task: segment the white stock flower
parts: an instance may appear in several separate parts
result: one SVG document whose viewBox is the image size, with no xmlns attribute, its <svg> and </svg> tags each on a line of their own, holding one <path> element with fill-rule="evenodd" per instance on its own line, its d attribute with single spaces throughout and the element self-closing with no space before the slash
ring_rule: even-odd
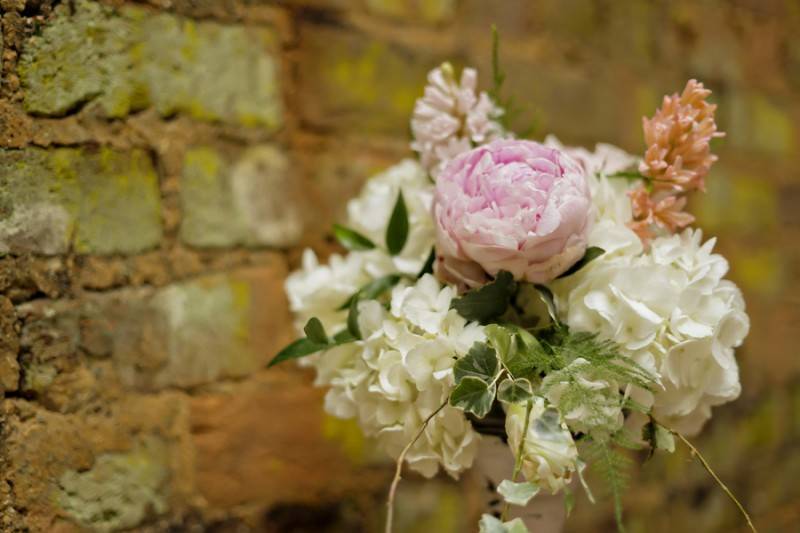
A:
<svg viewBox="0 0 800 533">
<path fill-rule="evenodd" d="M 591 152 L 585 148 L 564 146 L 554 135 L 548 135 L 544 142 L 545 145 L 564 151 L 579 163 L 586 171 L 588 184 L 591 192 L 594 223 L 588 237 L 588 245 L 602 247 L 606 253 L 602 256 L 604 260 L 614 256 L 625 255 L 637 255 L 643 251 L 640 239 L 627 225 L 632 219 L 631 202 L 626 193 L 633 185 L 626 179 L 606 177 L 633 167 L 638 163 L 639 159 L 612 145 L 600 143 L 595 146 L 595 151 Z"/>
<path fill-rule="evenodd" d="M 570 483 L 573 474 L 578 468 L 578 451 L 569 431 L 555 408 L 547 407 L 543 398 L 534 397 L 522 454 L 522 471 L 527 480 L 549 490 L 554 494 Z M 509 446 L 516 457 L 523 435 L 525 424 L 526 406 L 521 404 L 512 404 L 507 408 L 505 425 Z"/>
<path fill-rule="evenodd" d="M 736 399 L 740 391 L 738 368 L 732 352 L 747 335 L 749 323 L 740 291 L 732 282 L 722 279 L 729 268 L 724 258 L 712 253 L 713 239 L 701 245 L 702 233 L 697 230 L 685 230 L 682 234 L 654 239 L 649 252 L 641 255 L 612 257 L 597 263 L 554 285 L 566 323 L 574 330 L 595 332 L 620 344 L 623 350 L 660 379 L 663 390 L 657 390 L 654 398 L 638 395 L 637 400 L 652 403 L 655 416 L 677 430 L 688 434 L 697 432 L 711 415 L 711 407 Z"/>
<path fill-rule="evenodd" d="M 312 361 L 318 372 L 316 384 L 329 385 L 325 406 L 327 412 L 340 417 L 356 417 L 365 433 L 377 437 L 379 444 L 395 458 L 413 437 L 425 419 L 446 401 L 454 384 L 452 368 L 457 357 L 464 356 L 475 341 L 485 340 L 482 326 L 467 322 L 449 307 L 455 292 L 451 287 L 441 285 L 432 275 L 425 275 L 413 285 L 399 285 L 392 290 L 390 311 L 374 300 L 359 303 L 359 328 L 364 340 L 333 348 Z M 461 410 L 447 406 L 431 420 L 422 437 L 410 450 L 407 460 L 412 468 L 427 476 L 433 476 L 440 466 L 454 476 L 471 465 L 477 451 L 477 435 Z"/>
<path fill-rule="evenodd" d="M 411 149 L 419 153 L 422 166 L 435 178 L 447 162 L 457 155 L 470 149 L 474 145 L 483 144 L 503 136 L 502 126 L 495 120 L 502 113 L 485 92 L 477 93 L 477 70 L 470 68 L 463 69 L 460 81 L 456 81 L 452 66 L 447 62 L 428 73 L 428 83 L 424 90 L 424 96 L 416 101 L 411 121 L 411 128 L 414 139 L 411 145 Z"/>
</svg>

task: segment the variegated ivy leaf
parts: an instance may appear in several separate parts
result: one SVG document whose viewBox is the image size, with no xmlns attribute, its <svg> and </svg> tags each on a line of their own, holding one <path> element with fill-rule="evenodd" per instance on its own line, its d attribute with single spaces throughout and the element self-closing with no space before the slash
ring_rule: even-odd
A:
<svg viewBox="0 0 800 533">
<path fill-rule="evenodd" d="M 498 387 L 498 399 L 503 402 L 508 403 L 521 403 L 530 399 L 533 395 L 533 388 L 531 382 L 526 378 L 512 379 L 508 378 L 501 381 Z"/>
<path fill-rule="evenodd" d="M 475 342 L 470 349 L 467 354 L 456 362 L 453 367 L 454 375 L 457 384 L 461 382 L 464 377 L 471 376 L 475 377 L 488 383 L 493 381 L 499 370 L 499 364 L 497 358 L 497 354 L 495 350 L 483 342 Z"/>
<path fill-rule="evenodd" d="M 477 418 L 482 418 L 486 416 L 490 410 L 495 398 L 496 390 L 496 386 L 494 383 L 490 384 L 475 376 L 469 375 L 462 378 L 457 386 L 452 390 L 449 400 L 450 405 L 460 408 L 467 412 L 474 414 Z"/>
<path fill-rule="evenodd" d="M 674 437 L 671 431 L 659 424 L 651 418 L 651 420 L 642 430 L 644 439 L 650 443 L 651 449 L 651 454 L 656 450 L 663 450 L 672 453 L 675 449 L 675 444 Z"/>
<path fill-rule="evenodd" d="M 503 315 L 509 306 L 510 301 L 517 289 L 517 285 L 511 273 L 501 270 L 492 281 L 479 288 L 471 290 L 460 297 L 452 300 L 451 307 L 467 320 L 480 322 L 485 324 Z"/>
<path fill-rule="evenodd" d="M 504 523 L 500 519 L 488 514 L 483 514 L 479 523 L 479 533 L 530 533 L 520 518 Z"/>
<path fill-rule="evenodd" d="M 503 496 L 504 500 L 510 504 L 524 506 L 540 491 L 540 487 L 534 483 L 528 482 L 513 482 L 509 480 L 503 480 L 499 485 L 497 489 L 498 493 Z"/>
</svg>

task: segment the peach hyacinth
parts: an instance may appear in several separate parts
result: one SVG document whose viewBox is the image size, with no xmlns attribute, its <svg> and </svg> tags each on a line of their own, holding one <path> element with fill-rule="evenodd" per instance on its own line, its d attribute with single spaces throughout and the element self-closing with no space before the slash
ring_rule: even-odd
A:
<svg viewBox="0 0 800 533">
<path fill-rule="evenodd" d="M 648 147 L 639 168 L 640 173 L 651 180 L 651 189 L 641 186 L 630 193 L 633 211 L 632 229 L 646 242 L 650 240 L 658 228 L 673 233 L 689 225 L 694 220 L 693 216 L 683 211 L 688 193 L 697 190 L 705 191 L 704 180 L 717 157 L 710 151 L 710 142 L 712 138 L 725 136 L 717 128 L 714 118 L 716 105 L 708 103 L 706 99 L 712 92 L 693 79 L 688 81 L 681 95 L 676 94 L 665 96 L 661 107 L 652 118 L 643 118 L 644 139 Z"/>
</svg>

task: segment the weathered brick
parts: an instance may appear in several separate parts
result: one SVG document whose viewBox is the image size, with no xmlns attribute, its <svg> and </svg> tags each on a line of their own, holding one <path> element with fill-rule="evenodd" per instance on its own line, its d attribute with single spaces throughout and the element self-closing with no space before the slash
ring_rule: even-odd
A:
<svg viewBox="0 0 800 533">
<path fill-rule="evenodd" d="M 269 369 L 244 382 L 223 386 L 214 392 L 193 396 L 191 403 L 191 422 L 197 469 L 196 476 L 198 489 L 213 510 L 237 507 L 266 508 L 279 502 L 306 503 L 336 499 L 348 492 L 357 491 L 364 494 L 384 488 L 389 478 L 390 468 L 372 468 L 354 463 L 340 441 L 324 437 L 325 417 L 322 412 L 322 390 L 310 388 L 304 374 L 280 369 Z M 271 419 L 265 424 L 265 415 Z"/>
<path fill-rule="evenodd" d="M 70 247 L 81 253 L 132 253 L 156 246 L 161 239 L 160 198 L 157 177 L 148 155 L 143 151 L 120 152 L 104 148 L 98 151 L 61 148 L 49 151 L 34 149 L 0 151 L 0 252 L 31 252 L 54 254 L 66 252 Z"/>
<path fill-rule="evenodd" d="M 22 343 L 26 353 L 23 359 L 23 391 L 35 395 L 52 409 L 72 412 L 97 395 L 101 385 L 92 370 L 96 365 L 84 357 L 110 358 L 117 381 L 129 388 L 152 390 L 173 386 L 194 388 L 220 379 L 242 377 L 267 363 L 293 335 L 282 284 L 286 273 L 284 264 L 274 258 L 266 266 L 240 269 L 227 274 L 209 275 L 157 289 L 129 289 L 95 295 L 87 295 L 80 301 L 36 301 L 19 306 L 18 311 L 23 318 Z"/>
<path fill-rule="evenodd" d="M 181 200 L 183 215 L 180 231 L 181 239 L 189 245 L 201 247 L 216 247 L 241 245 L 258 246 L 287 246 L 297 242 L 303 231 L 300 207 L 292 172 L 286 156 L 278 149 L 269 145 L 259 145 L 247 149 L 233 162 L 210 147 L 198 147 L 189 150 L 186 155 L 181 185 Z"/>
<path fill-rule="evenodd" d="M 5 531 L 76 531 L 80 530 L 109 531 L 138 525 L 140 521 L 165 511 L 167 503 L 176 511 L 188 504 L 192 488 L 192 468 L 185 397 L 173 392 L 150 396 L 129 395 L 114 401 L 112 394 L 106 397 L 101 408 L 73 414 L 54 413 L 22 400 L 4 400 L 2 405 L 5 470 L 4 479 L 11 488 L 6 506 L 19 512 L 3 514 L 17 521 Z"/>
<path fill-rule="evenodd" d="M 450 21 L 455 15 L 457 0 L 366 0 L 365 7 L 369 13 L 393 19 L 397 19 L 409 22 L 422 22 L 430 24 L 436 24 Z"/>
<path fill-rule="evenodd" d="M 314 24 L 303 24 L 300 29 L 300 40 L 303 59 L 299 65 L 299 77 L 301 105 L 299 109 L 302 117 L 313 125 L 336 130 L 349 130 L 364 135 L 378 133 L 398 137 L 405 136 L 414 102 L 422 93 L 428 71 L 445 58 L 411 51 L 390 43 Z"/>
<path fill-rule="evenodd" d="M 19 341 L 16 329 L 16 314 L 10 300 L 4 296 L 0 296 L 0 394 L 9 391 L 16 391 L 18 387 L 19 377 L 19 365 L 17 359 L 17 355 L 19 351 Z"/>
<path fill-rule="evenodd" d="M 268 51 L 275 48 L 276 35 L 272 30 L 194 21 L 165 14 L 154 16 L 138 8 L 115 10 L 87 0 L 78 0 L 74 15 L 66 4 L 57 7 L 53 18 L 39 36 L 29 39 L 21 59 L 20 71 L 25 87 L 25 107 L 31 113 L 53 116 L 64 115 L 90 102 L 96 102 L 108 116 L 119 117 L 152 104 L 163 116 L 184 113 L 199 119 L 276 129 L 281 122 L 281 106 L 276 63 Z"/>
</svg>

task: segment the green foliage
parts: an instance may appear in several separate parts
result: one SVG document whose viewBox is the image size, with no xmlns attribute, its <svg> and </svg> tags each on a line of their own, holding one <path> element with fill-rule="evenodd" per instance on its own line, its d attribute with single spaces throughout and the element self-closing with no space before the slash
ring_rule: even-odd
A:
<svg viewBox="0 0 800 533">
<path fill-rule="evenodd" d="M 527 505 L 532 498 L 540 491 L 540 487 L 532 482 L 513 482 L 509 480 L 502 480 L 498 487 L 497 491 L 503 498 L 507 502 L 511 504 L 523 506 Z"/>
<path fill-rule="evenodd" d="M 554 324 L 559 324 L 560 322 L 558 318 L 557 310 L 555 302 L 555 298 L 551 290 L 546 286 L 539 284 L 534 284 L 534 287 L 538 292 L 541 299 L 545 304 L 551 319 Z"/>
<path fill-rule="evenodd" d="M 391 255 L 396 255 L 400 253 L 404 247 L 409 233 L 409 223 L 407 210 L 402 190 L 400 190 L 387 227 L 385 239 L 387 249 Z"/>
<path fill-rule="evenodd" d="M 524 402 L 532 398 L 533 394 L 533 388 L 531 383 L 528 379 L 522 378 L 517 379 L 507 378 L 500 382 L 498 389 L 498 399 L 503 402 L 510 403 L 519 403 Z"/>
<path fill-rule="evenodd" d="M 593 246 L 587 248 L 583 257 L 566 271 L 557 277 L 560 279 L 571 275 L 577 272 L 583 268 L 589 263 L 606 252 L 603 248 Z"/>
<path fill-rule="evenodd" d="M 496 384 L 487 382 L 473 375 L 465 375 L 452 391 L 449 400 L 450 405 L 463 409 L 466 412 L 474 414 L 477 418 L 484 418 L 490 411 L 495 398 L 496 390 Z"/>
<path fill-rule="evenodd" d="M 416 277 L 418 279 L 422 277 L 426 274 L 433 274 L 433 266 L 435 261 L 436 255 L 434 246 L 432 247 L 430 252 L 423 266 L 419 272 Z"/>
<path fill-rule="evenodd" d="M 520 518 L 517 518 L 508 522 L 503 522 L 499 519 L 489 514 L 483 514 L 479 523 L 479 533 L 530 533 Z"/>
<path fill-rule="evenodd" d="M 324 344 L 316 343 L 307 338 L 302 338 L 293 342 L 284 348 L 272 359 L 268 365 L 270 367 L 285 361 L 299 358 L 327 349 L 330 345 Z"/>
<path fill-rule="evenodd" d="M 613 501 L 615 517 L 619 531 L 624 532 L 622 500 L 622 496 L 626 489 L 629 479 L 629 470 L 633 462 L 625 455 L 613 448 L 611 440 L 595 440 L 590 443 L 586 455 L 592 469 L 596 471 L 604 481 Z"/>
<path fill-rule="evenodd" d="M 317 317 L 312 317 L 303 328 L 307 338 L 313 342 L 320 344 L 329 344 L 329 339 L 321 322 Z"/>
<path fill-rule="evenodd" d="M 501 94 L 502 87 L 506 79 L 506 75 L 502 70 L 500 64 L 500 57 L 499 50 L 500 40 L 496 25 L 492 25 L 491 29 L 492 33 L 492 50 L 491 54 L 492 72 L 492 87 L 489 91 L 489 95 L 496 105 L 503 109 L 503 113 L 499 117 L 495 117 L 506 130 L 511 131 L 511 123 L 514 118 L 523 114 L 523 110 L 517 107 L 513 97 L 503 98 Z M 538 129 L 538 121 L 535 116 L 530 121 L 530 125 L 516 136 L 520 138 L 529 138 Z"/>
<path fill-rule="evenodd" d="M 348 298 L 337 310 L 341 311 L 349 308 L 354 299 L 377 299 L 394 286 L 404 277 L 399 274 L 390 274 L 373 280 L 362 287 L 355 293 Z"/>
<path fill-rule="evenodd" d="M 296 340 L 284 348 L 272 359 L 268 365 L 270 367 L 286 361 L 296 359 L 340 345 L 357 340 L 347 330 L 338 333 L 331 338 L 328 337 L 320 320 L 315 317 L 311 317 L 304 327 L 305 337 Z"/>
<path fill-rule="evenodd" d="M 652 457 L 656 450 L 663 450 L 673 454 L 675 447 L 675 442 L 673 433 L 670 430 L 659 424 L 652 418 L 649 423 L 642 428 L 642 439 L 649 443 L 650 447 L 648 458 Z"/>
<path fill-rule="evenodd" d="M 463 378 L 470 376 L 475 377 L 488 383 L 493 381 L 498 371 L 498 363 L 496 351 L 484 343 L 480 342 L 475 342 L 466 355 L 457 361 L 453 368 L 455 380 L 457 384 L 461 382 Z"/>
<path fill-rule="evenodd" d="M 347 318 L 347 330 L 351 336 L 357 339 L 361 339 L 362 337 L 358 321 L 359 312 L 358 305 L 361 298 L 355 298 L 351 300 Z"/>
<path fill-rule="evenodd" d="M 479 288 L 470 291 L 452 301 L 451 308 L 456 309 L 461 316 L 468 320 L 477 321 L 484 324 L 503 315 L 508 308 L 512 297 L 518 288 L 510 272 L 500 271 L 494 280 Z"/>
<path fill-rule="evenodd" d="M 374 249 L 375 245 L 370 239 L 354 230 L 338 224 L 333 224 L 333 233 L 338 242 L 347 249 L 353 251 L 360 251 Z"/>
</svg>

